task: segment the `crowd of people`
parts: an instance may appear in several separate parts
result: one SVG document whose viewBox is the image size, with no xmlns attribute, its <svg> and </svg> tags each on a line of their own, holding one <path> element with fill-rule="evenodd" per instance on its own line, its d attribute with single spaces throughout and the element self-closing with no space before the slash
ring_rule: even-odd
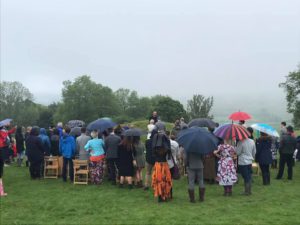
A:
<svg viewBox="0 0 300 225">
<path fill-rule="evenodd" d="M 75 158 L 89 161 L 90 179 L 91 184 L 100 185 L 106 178 L 112 185 L 116 185 L 120 188 L 142 188 L 146 191 L 152 187 L 159 202 L 164 202 L 173 198 L 173 179 L 179 179 L 180 175 L 187 174 L 188 180 L 188 195 L 191 203 L 195 203 L 195 185 L 199 186 L 199 201 L 204 201 L 205 193 L 205 181 L 216 183 L 224 187 L 224 196 L 232 196 L 233 185 L 238 182 L 238 173 L 240 173 L 244 181 L 244 190 L 243 195 L 249 196 L 252 192 L 252 162 L 258 162 L 262 175 L 263 185 L 270 185 L 270 166 L 277 169 L 277 152 L 280 152 L 278 173 L 276 179 L 282 179 L 285 165 L 287 163 L 289 180 L 293 179 L 293 172 L 294 158 L 300 159 L 300 151 L 295 153 L 300 146 L 300 138 L 296 138 L 292 126 L 286 127 L 286 123 L 282 121 L 280 138 L 273 137 L 261 132 L 259 137 L 254 140 L 252 127 L 247 127 L 250 137 L 242 140 L 222 139 L 218 136 L 218 146 L 212 153 L 205 155 L 187 152 L 176 140 L 182 130 L 189 129 L 183 117 L 175 121 L 173 129 L 168 131 L 164 123 L 160 121 L 157 111 L 152 113 L 147 126 L 147 137 L 145 144 L 141 139 L 140 135 L 130 136 L 123 134 L 126 128 L 119 125 L 113 128 L 109 128 L 102 132 L 98 130 L 87 131 L 86 127 L 81 127 L 81 135 L 75 136 L 70 134 L 71 128 L 60 123 L 48 130 L 37 127 L 25 127 L 18 126 L 10 129 L 10 123 L 3 125 L 0 129 L 0 196 L 6 196 L 2 180 L 4 165 L 9 165 L 12 160 L 16 159 L 17 166 L 22 166 L 25 158 L 25 165 L 29 167 L 29 172 L 31 179 L 41 179 L 43 176 L 44 156 L 57 156 L 62 157 L 62 180 L 65 182 L 74 180 L 73 162 Z M 240 125 L 246 127 L 244 121 L 240 121 Z M 212 134 L 215 129 L 208 129 Z M 143 172 L 145 170 L 145 179 L 143 180 Z"/>
</svg>

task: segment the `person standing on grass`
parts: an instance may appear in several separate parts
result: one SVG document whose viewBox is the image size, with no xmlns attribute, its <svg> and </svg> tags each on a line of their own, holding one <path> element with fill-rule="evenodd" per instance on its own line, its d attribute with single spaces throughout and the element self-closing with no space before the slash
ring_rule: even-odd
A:
<svg viewBox="0 0 300 225">
<path fill-rule="evenodd" d="M 3 182 L 2 180 L 4 168 L 4 164 L 6 157 L 6 152 L 8 151 L 9 145 L 9 135 L 15 132 L 16 129 L 14 128 L 8 131 L 6 128 L 7 127 L 11 124 L 9 123 L 5 126 L 0 127 L 0 197 L 5 196 L 8 194 L 4 192 Z"/>
<path fill-rule="evenodd" d="M 20 126 L 18 126 L 15 134 L 16 143 L 17 153 L 17 165 L 20 167 L 22 164 L 23 159 L 24 155 L 24 151 L 25 139 L 23 134 L 22 127 Z"/>
<path fill-rule="evenodd" d="M 294 131 L 292 126 L 288 126 L 287 129 L 287 133 L 283 135 L 282 136 L 279 146 L 280 159 L 279 162 L 279 170 L 276 179 L 282 179 L 282 178 L 284 171 L 285 164 L 287 164 L 288 170 L 288 179 L 291 180 L 292 180 L 293 174 L 293 156 L 294 152 L 297 147 L 297 139 L 294 137 L 292 135 Z"/>
<path fill-rule="evenodd" d="M 109 173 L 109 179 L 112 183 L 112 185 L 116 185 L 117 172 L 118 166 L 118 147 L 121 142 L 121 138 L 117 135 L 115 133 L 113 129 L 109 129 L 109 136 L 105 139 L 106 153 L 106 160 L 108 165 Z"/>
<path fill-rule="evenodd" d="M 149 190 L 149 186 L 151 178 L 152 173 L 152 169 L 153 169 L 155 162 L 155 158 L 152 149 L 152 140 L 153 136 L 157 133 L 157 130 L 154 129 L 151 134 L 150 139 L 147 139 L 145 144 L 146 150 L 146 172 L 144 185 L 144 189 L 145 191 Z"/>
<path fill-rule="evenodd" d="M 50 154 L 53 156 L 57 156 L 61 155 L 59 153 L 59 143 L 60 139 L 59 137 L 59 133 L 58 129 L 54 128 L 56 129 L 53 129 L 52 134 L 50 138 L 51 147 Z"/>
<path fill-rule="evenodd" d="M 85 146 L 86 147 L 84 147 L 86 151 L 89 151 L 90 155 L 90 167 L 91 181 L 92 183 L 97 185 L 101 184 L 103 180 L 104 171 L 103 166 L 104 168 L 105 149 L 104 151 L 105 145 L 103 140 L 98 138 L 99 134 L 98 134 L 97 130 L 95 130 L 91 132 L 92 140 L 89 140 Z"/>
<path fill-rule="evenodd" d="M 225 140 L 225 143 L 218 146 L 218 150 L 214 151 L 214 153 L 219 159 L 218 165 L 217 180 L 219 181 L 219 185 L 223 186 L 224 188 L 224 196 L 232 196 L 232 189 L 233 185 L 237 182 L 237 175 L 235 166 L 234 159 L 236 156 L 235 148 L 231 145 L 231 140 Z"/>
<path fill-rule="evenodd" d="M 147 126 L 148 131 L 147 138 L 148 139 L 150 139 L 152 132 L 155 128 L 155 124 L 153 123 L 155 123 L 154 119 L 151 119 L 148 125 Z"/>
<path fill-rule="evenodd" d="M 69 127 L 65 127 L 62 137 L 60 139 L 60 143 L 59 150 L 60 148 L 60 153 L 63 157 L 63 166 L 62 177 L 64 182 L 68 181 L 67 180 L 67 166 L 69 166 L 69 176 L 72 183 L 74 179 L 73 166 L 73 161 L 72 161 L 75 155 L 75 150 L 76 146 L 75 145 L 75 141 L 74 137 L 70 135 L 70 131 L 71 131 Z"/>
<path fill-rule="evenodd" d="M 29 137 L 26 140 L 26 149 L 29 163 L 30 163 L 29 169 L 30 171 L 31 179 L 40 179 L 41 177 L 41 170 L 42 166 L 41 165 L 43 161 L 44 157 L 44 150 L 42 142 L 40 138 L 38 137 L 39 133 L 39 128 L 34 126 L 31 130 Z"/>
<path fill-rule="evenodd" d="M 81 129 L 81 134 L 80 136 L 76 138 L 76 153 L 79 154 L 79 160 L 89 160 L 89 153 L 85 150 L 85 146 L 91 138 L 90 136 L 86 135 L 86 129 L 87 128 L 83 127 Z"/>
<path fill-rule="evenodd" d="M 256 150 L 257 150 L 255 158 L 256 160 L 256 162 L 258 162 L 262 173 L 263 185 L 270 185 L 270 168 L 269 168 L 272 163 L 272 150 L 271 152 L 272 144 L 272 138 L 266 134 L 262 132 L 260 133 L 261 137 L 256 140 Z"/>
<path fill-rule="evenodd" d="M 145 145 L 141 142 L 140 137 L 134 137 L 134 147 L 136 151 L 135 159 L 136 163 L 136 171 L 135 178 L 136 186 L 140 188 L 144 187 L 143 186 L 143 180 L 142 171 L 145 167 L 145 154 L 144 156 L 145 149 Z"/>
<path fill-rule="evenodd" d="M 238 158 L 238 168 L 244 180 L 244 188 L 245 190 L 243 194 L 247 196 L 252 194 L 251 190 L 252 176 L 252 163 L 255 157 L 256 151 L 255 141 L 249 138 L 238 142 L 236 149 L 236 151 Z"/>
<path fill-rule="evenodd" d="M 133 185 L 132 186 L 132 181 L 134 174 L 134 168 L 137 166 L 136 161 L 134 158 L 136 157 L 136 152 L 135 148 L 133 144 L 133 138 L 129 137 L 124 137 L 118 148 L 119 164 L 119 169 L 120 183 L 119 187 L 122 188 L 124 187 L 125 178 L 127 180 L 129 189 L 132 189 Z"/>
<path fill-rule="evenodd" d="M 154 190 L 154 196 L 158 198 L 158 202 L 165 202 L 169 199 L 172 199 L 172 179 L 171 174 L 167 160 L 171 158 L 171 150 L 170 141 L 163 131 L 158 131 L 158 133 L 154 134 L 153 138 L 152 139 L 152 145 L 153 153 L 155 158 L 155 162 L 152 177 L 152 186 Z"/>
<path fill-rule="evenodd" d="M 192 153 L 188 153 L 184 150 L 184 163 L 187 168 L 188 180 L 188 190 L 189 198 L 191 203 L 195 203 L 195 194 L 194 192 L 196 180 L 198 182 L 199 186 L 199 199 L 202 203 L 204 201 L 205 191 L 205 187 L 203 173 L 203 167 L 204 169 L 203 160 L 203 156 L 200 154 Z"/>
<path fill-rule="evenodd" d="M 51 145 L 50 140 L 48 136 L 45 128 L 41 128 L 40 130 L 40 134 L 39 136 L 41 139 L 43 144 L 44 150 L 45 157 L 46 156 L 50 156 Z"/>
</svg>

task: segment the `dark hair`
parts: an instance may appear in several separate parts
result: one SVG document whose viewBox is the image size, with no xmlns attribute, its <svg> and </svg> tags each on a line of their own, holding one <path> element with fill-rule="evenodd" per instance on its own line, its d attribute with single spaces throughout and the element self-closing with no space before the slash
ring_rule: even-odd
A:
<svg viewBox="0 0 300 225">
<path fill-rule="evenodd" d="M 253 128 L 251 127 L 247 127 L 247 131 L 251 134 L 253 134 Z"/>
<path fill-rule="evenodd" d="M 165 135 L 170 136 L 170 131 L 169 132 L 168 130 L 164 132 L 167 134 Z"/>
<path fill-rule="evenodd" d="M 242 124 L 246 123 L 245 122 L 245 120 L 240 120 L 239 122 Z"/>
<path fill-rule="evenodd" d="M 22 127 L 21 126 L 17 126 L 16 133 L 17 134 L 22 134 Z"/>
<path fill-rule="evenodd" d="M 287 132 L 292 133 L 294 132 L 294 130 L 292 126 L 288 126 L 287 128 Z"/>
<path fill-rule="evenodd" d="M 53 135 L 59 135 L 59 130 L 56 128 L 54 128 L 53 131 Z"/>
<path fill-rule="evenodd" d="M 64 130 L 65 130 L 65 133 L 69 134 L 71 130 L 70 127 L 66 126 Z"/>
<path fill-rule="evenodd" d="M 282 121 L 284 122 L 281 122 L 281 125 L 286 126 L 286 122 Z"/>
<path fill-rule="evenodd" d="M 35 126 L 33 127 L 32 128 L 30 132 L 30 135 L 37 136 L 39 135 L 39 127 Z"/>
<path fill-rule="evenodd" d="M 86 133 L 86 128 L 85 127 L 81 127 L 81 133 Z"/>
<path fill-rule="evenodd" d="M 129 151 L 133 150 L 133 138 L 131 137 L 124 137 L 121 143 L 121 145 L 122 145 L 127 149 L 125 150 Z"/>
</svg>

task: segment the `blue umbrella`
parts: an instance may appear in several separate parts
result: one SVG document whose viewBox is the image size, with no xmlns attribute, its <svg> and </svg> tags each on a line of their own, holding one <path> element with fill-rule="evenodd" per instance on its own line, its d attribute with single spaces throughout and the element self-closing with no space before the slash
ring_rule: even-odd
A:
<svg viewBox="0 0 300 225">
<path fill-rule="evenodd" d="M 109 118 L 100 118 L 102 119 L 98 119 L 92 122 L 87 126 L 87 130 L 91 131 L 93 130 L 97 130 L 101 132 L 105 131 L 106 129 L 116 127 L 114 126 L 118 125 Z"/>
<path fill-rule="evenodd" d="M 184 130 L 180 132 L 178 137 L 177 139 L 179 144 L 183 146 L 186 152 L 203 154 L 207 154 L 217 149 L 218 141 L 218 139 L 211 133 L 204 128 L 197 127 L 193 127 Z"/>
<path fill-rule="evenodd" d="M 278 137 L 279 137 L 279 133 L 271 126 L 267 124 L 260 123 L 256 123 L 256 124 L 251 125 L 252 128 L 259 131 L 267 134 L 271 136 Z"/>
<path fill-rule="evenodd" d="M 4 126 L 8 124 L 13 120 L 8 118 L 7 119 L 0 121 L 0 127 Z"/>
</svg>

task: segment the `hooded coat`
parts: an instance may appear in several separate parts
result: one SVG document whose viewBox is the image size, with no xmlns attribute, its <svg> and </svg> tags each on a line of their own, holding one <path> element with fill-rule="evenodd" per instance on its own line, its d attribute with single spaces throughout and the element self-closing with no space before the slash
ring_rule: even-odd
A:
<svg viewBox="0 0 300 225">
<path fill-rule="evenodd" d="M 66 158 L 70 159 L 74 157 L 76 148 L 75 138 L 74 137 L 69 135 L 70 134 L 65 134 L 61 137 L 60 142 L 59 148 L 61 155 L 65 158 Z"/>
<path fill-rule="evenodd" d="M 272 144 L 272 140 L 270 137 L 266 136 L 267 137 L 260 137 L 256 142 L 256 157 L 255 155 L 256 160 L 259 164 L 268 165 L 268 164 L 272 164 L 272 150 L 271 152 Z"/>
<path fill-rule="evenodd" d="M 39 137 L 41 138 L 44 149 L 45 155 L 50 155 L 51 145 L 50 140 L 48 136 L 45 128 L 41 128 L 40 130 L 40 134 Z"/>
<path fill-rule="evenodd" d="M 38 136 L 39 133 L 37 128 L 33 127 L 30 133 L 30 134 L 26 140 L 26 148 L 28 159 L 31 162 L 39 162 L 43 160 L 44 154 L 44 150 L 43 145 L 41 140 Z"/>
</svg>

